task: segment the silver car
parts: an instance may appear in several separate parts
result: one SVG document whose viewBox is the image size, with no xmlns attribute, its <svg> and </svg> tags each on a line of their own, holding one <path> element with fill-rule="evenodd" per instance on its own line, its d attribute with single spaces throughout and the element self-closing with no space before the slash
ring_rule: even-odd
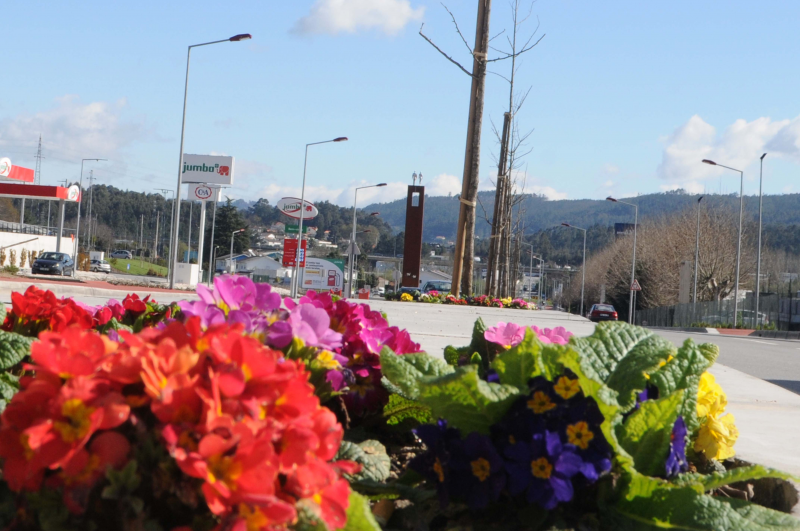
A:
<svg viewBox="0 0 800 531">
<path fill-rule="evenodd" d="M 95 272 L 102 272 L 108 274 L 111 272 L 111 267 L 108 261 L 102 260 L 93 259 L 90 263 L 90 271 Z"/>
</svg>

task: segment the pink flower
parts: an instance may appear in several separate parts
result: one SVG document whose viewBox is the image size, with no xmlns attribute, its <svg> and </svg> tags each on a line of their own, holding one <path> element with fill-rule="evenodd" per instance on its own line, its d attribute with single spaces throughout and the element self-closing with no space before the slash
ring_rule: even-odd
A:
<svg viewBox="0 0 800 531">
<path fill-rule="evenodd" d="M 498 322 L 497 326 L 488 328 L 484 334 L 484 338 L 488 341 L 499 345 L 506 349 L 510 348 L 519 344 L 524 338 L 526 327 L 521 326 L 513 323 Z"/>
<path fill-rule="evenodd" d="M 326 311 L 311 304 L 299 304 L 291 310 L 289 317 L 286 321 L 278 321 L 271 326 L 267 342 L 275 348 L 283 348 L 290 344 L 293 338 L 297 337 L 307 345 L 330 350 L 336 349 L 342 345 L 342 335 L 330 329 L 330 318 Z"/>
<path fill-rule="evenodd" d="M 569 342 L 569 339 L 573 334 L 561 326 L 556 327 L 552 329 L 548 328 L 541 329 L 534 325 L 530 328 L 535 332 L 542 343 L 565 345 Z"/>
</svg>

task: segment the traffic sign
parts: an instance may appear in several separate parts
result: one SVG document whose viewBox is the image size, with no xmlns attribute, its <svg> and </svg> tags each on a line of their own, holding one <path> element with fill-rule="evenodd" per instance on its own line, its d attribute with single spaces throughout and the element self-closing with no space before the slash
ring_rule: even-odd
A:
<svg viewBox="0 0 800 531">
<path fill-rule="evenodd" d="M 634 279 L 633 283 L 631 285 L 630 290 L 633 291 L 641 291 L 642 289 L 637 279 Z"/>
</svg>

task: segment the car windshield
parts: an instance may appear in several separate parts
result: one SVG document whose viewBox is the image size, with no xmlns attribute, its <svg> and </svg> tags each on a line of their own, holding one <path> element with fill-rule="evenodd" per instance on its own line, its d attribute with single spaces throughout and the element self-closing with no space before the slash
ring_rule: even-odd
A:
<svg viewBox="0 0 800 531">
<path fill-rule="evenodd" d="M 429 289 L 434 289 L 440 291 L 450 291 L 451 289 L 451 283 L 449 282 L 431 282 L 427 285 Z"/>
<path fill-rule="evenodd" d="M 609 305 L 596 305 L 595 310 L 600 311 L 604 311 L 611 312 L 615 311 L 613 306 Z"/>
<path fill-rule="evenodd" d="M 60 261 L 64 255 L 59 253 L 51 252 L 46 252 L 39 256 L 41 257 L 38 258 L 45 260 L 49 260 Z"/>
</svg>

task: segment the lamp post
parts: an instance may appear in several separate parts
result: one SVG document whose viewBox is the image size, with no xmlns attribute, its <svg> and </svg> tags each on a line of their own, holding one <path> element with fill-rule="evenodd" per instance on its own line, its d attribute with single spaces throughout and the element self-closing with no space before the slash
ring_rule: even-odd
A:
<svg viewBox="0 0 800 531">
<path fill-rule="evenodd" d="M 251 34 L 239 34 L 230 38 L 221 40 L 208 42 L 189 46 L 187 53 L 187 62 L 183 108 L 179 163 L 177 185 L 175 195 L 175 200 L 172 224 L 171 237 L 172 247 L 169 254 L 169 261 L 171 265 L 177 262 L 178 252 L 180 205 L 184 148 L 185 125 L 188 89 L 189 72 L 191 52 L 192 48 L 210 45 L 225 42 L 235 42 L 252 39 Z M 169 285 L 172 290 L 174 287 L 174 274 L 169 274 Z M 174 272 L 171 267 L 169 271 Z"/>
<path fill-rule="evenodd" d="M 632 289 L 635 278 L 636 252 L 637 224 L 638 226 L 638 205 L 613 198 L 614 197 L 607 197 L 607 200 L 616 203 L 622 203 L 634 207 L 635 211 L 634 233 L 633 244 L 632 262 L 631 285 Z M 629 311 L 628 320 L 629 324 L 633 324 L 633 310 L 634 312 L 633 304 L 634 292 L 631 288 L 629 298 Z"/>
<path fill-rule="evenodd" d="M 561 225 L 566 227 L 571 228 L 578 230 L 583 231 L 584 240 L 583 243 L 583 253 L 582 272 L 581 295 L 580 315 L 583 317 L 584 315 L 583 311 L 584 309 L 584 298 L 585 276 L 585 267 L 586 249 L 586 245 L 587 229 L 582 228 L 571 225 L 567 223 L 562 223 Z"/>
<path fill-rule="evenodd" d="M 759 313 L 760 281 L 761 249 L 762 225 L 762 207 L 763 197 L 762 193 L 763 177 L 763 161 L 767 154 L 765 152 L 760 158 L 760 172 L 759 195 L 759 226 L 758 237 L 757 260 L 756 285 L 755 310 L 755 326 L 758 327 Z"/>
<path fill-rule="evenodd" d="M 295 253 L 295 261 L 290 289 L 290 296 L 294 298 L 298 296 L 299 283 L 300 256 L 302 251 L 303 235 L 303 226 L 305 210 L 304 197 L 306 177 L 307 162 L 308 150 L 309 146 L 335 142 L 340 142 L 347 141 L 348 137 L 339 137 L 329 140 L 306 144 L 305 152 L 303 176 L 301 192 L 300 211 L 298 239 L 298 244 Z M 305 256 L 303 256 L 303 261 L 305 260 Z"/>
<path fill-rule="evenodd" d="M 245 229 L 240 229 L 232 232 L 230 250 L 231 269 L 230 273 L 233 274 L 235 271 L 234 267 L 233 252 L 233 247 L 235 236 L 238 233 L 244 232 Z"/>
<path fill-rule="evenodd" d="M 73 256 L 74 265 L 71 276 L 76 277 L 76 272 L 78 268 L 78 259 L 80 219 L 81 218 L 82 186 L 82 180 L 84 164 L 85 161 L 105 161 L 108 159 L 91 158 L 81 159 L 81 169 L 79 185 L 79 190 L 80 194 L 79 196 L 77 217 L 75 234 Z"/>
<path fill-rule="evenodd" d="M 733 327 L 736 328 L 738 316 L 738 297 L 739 289 L 740 267 L 742 233 L 743 213 L 743 171 L 717 163 L 707 159 L 703 159 L 702 162 L 710 165 L 717 166 L 740 173 L 740 204 L 739 227 L 737 247 L 737 254 L 735 272 L 734 310 L 733 323 Z"/>
<path fill-rule="evenodd" d="M 529 272 L 528 291 L 528 295 L 532 300 L 532 282 L 533 260 L 535 256 L 539 261 L 543 263 L 542 257 L 533 253 L 533 245 L 529 243 L 523 241 L 519 241 L 521 245 L 525 245 L 530 247 L 530 257 Z M 541 283 L 541 277 L 540 280 Z"/>
<path fill-rule="evenodd" d="M 349 271 L 348 298 L 352 298 L 353 288 L 353 278 L 355 255 L 356 235 L 357 217 L 356 219 L 357 209 L 357 190 L 375 187 L 383 187 L 387 185 L 385 182 L 373 185 L 369 185 L 355 188 L 354 201 L 353 224 L 349 256 Z"/>
<path fill-rule="evenodd" d="M 695 253 L 694 274 L 693 299 L 693 306 L 692 311 L 694 320 L 696 320 L 697 287 L 698 277 L 699 255 L 699 246 L 700 224 L 700 203 L 704 196 L 700 196 L 697 201 L 697 214 L 696 237 L 696 248 Z"/>
</svg>

